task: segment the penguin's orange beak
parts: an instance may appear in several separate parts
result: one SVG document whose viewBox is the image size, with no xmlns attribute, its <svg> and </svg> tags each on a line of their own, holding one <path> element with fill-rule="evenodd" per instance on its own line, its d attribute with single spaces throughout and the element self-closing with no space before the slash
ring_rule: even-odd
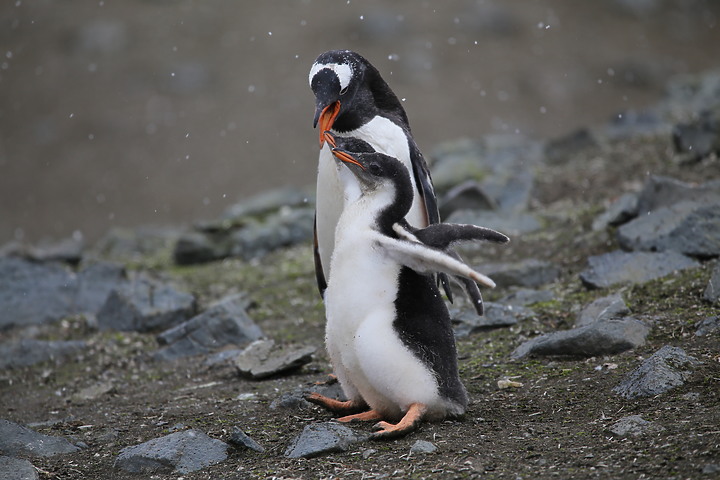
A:
<svg viewBox="0 0 720 480">
<path fill-rule="evenodd" d="M 325 131 L 331 130 L 335 120 L 339 114 L 341 105 L 339 101 L 336 101 L 323 108 L 319 116 L 319 139 L 320 147 L 323 146 L 325 139 L 324 135 Z"/>
<path fill-rule="evenodd" d="M 333 155 L 340 160 L 346 163 L 350 163 L 358 166 L 362 169 L 365 170 L 364 166 L 355 159 L 352 155 L 345 151 L 337 148 L 333 148 L 332 151 Z"/>
</svg>

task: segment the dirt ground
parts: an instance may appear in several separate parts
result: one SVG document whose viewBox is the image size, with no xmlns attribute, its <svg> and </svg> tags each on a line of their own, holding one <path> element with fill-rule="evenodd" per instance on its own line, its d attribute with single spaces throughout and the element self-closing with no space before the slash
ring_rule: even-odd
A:
<svg viewBox="0 0 720 480">
<path fill-rule="evenodd" d="M 601 358 L 531 358 L 511 362 L 509 353 L 524 340 L 543 332 L 571 327 L 579 307 L 611 291 L 587 291 L 577 279 L 587 256 L 616 248 L 611 233 L 592 232 L 589 225 L 609 192 L 622 193 L 624 186 L 640 185 L 647 171 L 693 181 L 718 177 L 720 166 L 716 158 L 688 166 L 675 163 L 669 145 L 631 139 L 577 155 L 573 161 L 544 167 L 535 194 L 538 212 L 550 219 L 548 227 L 537 233 L 515 238 L 510 245 L 464 252 L 474 265 L 492 258 L 519 260 L 532 257 L 556 262 L 564 273 L 551 287 L 557 299 L 532 306 L 538 318 L 509 328 L 480 332 L 458 340 L 461 376 L 473 401 L 463 419 L 423 424 L 418 431 L 398 440 L 356 443 L 348 451 L 310 459 L 287 459 L 282 455 L 292 439 L 308 424 L 331 419 L 330 414 L 315 407 L 303 409 L 270 409 L 270 404 L 282 394 L 323 379 L 331 370 L 322 351 L 323 314 L 314 283 L 309 245 L 275 252 L 258 263 L 229 260 L 191 267 L 177 267 L 152 261 L 154 272 L 197 294 L 204 305 L 234 289 L 247 291 L 257 304 L 249 313 L 270 337 L 287 345 L 315 345 L 319 349 L 314 361 L 296 374 L 262 381 L 242 380 L 231 365 L 205 366 L 201 357 L 169 364 L 152 362 L 150 355 L 158 347 L 152 335 L 96 332 L 83 317 L 71 318 L 40 332 L 42 339 L 86 339 L 92 346 L 78 358 L 60 365 L 49 364 L 0 373 L 0 404 L 7 408 L 3 416 L 18 423 L 47 422 L 36 430 L 84 442 L 88 447 L 74 454 L 32 461 L 44 479 L 134 478 L 112 466 L 120 449 L 167 434 L 174 428 L 196 428 L 226 442 L 236 425 L 265 447 L 265 453 L 233 449 L 225 462 L 191 474 L 152 475 L 155 479 L 313 478 L 471 478 L 534 479 L 575 478 L 690 479 L 714 477 L 701 471 L 708 465 L 720 464 L 720 353 L 717 336 L 695 337 L 695 322 L 718 311 L 701 299 L 714 263 L 642 285 L 620 289 L 634 316 L 653 327 L 646 345 L 632 352 Z M 653 398 L 626 400 L 610 391 L 644 359 L 666 344 L 680 346 L 703 363 L 684 386 Z M 607 429 L 620 418 L 635 413 L 665 429 L 636 438 L 618 438 Z M 561 199 L 554 193 L 557 185 L 576 185 L 578 168 L 593 159 L 603 165 L 591 189 L 569 187 Z M 76 398 L 79 391 L 100 384 L 110 384 L 113 390 L 90 400 Z M 409 454 L 412 443 L 427 439 L 439 448 L 433 454 Z M 507 377 L 523 384 L 520 388 L 499 389 L 496 381 Z M 509 293 L 500 289 L 485 295 L 490 301 Z M 370 425 L 356 425 L 356 430 L 369 431 Z"/>
</svg>

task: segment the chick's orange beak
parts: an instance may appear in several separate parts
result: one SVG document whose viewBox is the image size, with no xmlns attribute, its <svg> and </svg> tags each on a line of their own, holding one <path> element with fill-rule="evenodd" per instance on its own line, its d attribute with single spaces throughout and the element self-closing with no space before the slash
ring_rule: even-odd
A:
<svg viewBox="0 0 720 480">
<path fill-rule="evenodd" d="M 334 148 L 336 145 L 335 139 L 331 132 L 327 130 L 323 133 L 323 137 L 326 142 Z"/>
<path fill-rule="evenodd" d="M 322 147 L 324 143 L 325 139 L 324 134 L 326 131 L 331 130 L 334 122 L 338 115 L 340 111 L 340 105 L 341 105 L 339 101 L 335 101 L 323 109 L 320 115 L 318 123 L 319 123 L 319 139 L 320 147 Z"/>
<path fill-rule="evenodd" d="M 362 169 L 365 169 L 362 164 L 357 161 L 352 155 L 345 151 L 333 147 L 332 151 L 333 155 L 340 160 L 346 163 L 350 163 L 358 166 Z"/>
</svg>

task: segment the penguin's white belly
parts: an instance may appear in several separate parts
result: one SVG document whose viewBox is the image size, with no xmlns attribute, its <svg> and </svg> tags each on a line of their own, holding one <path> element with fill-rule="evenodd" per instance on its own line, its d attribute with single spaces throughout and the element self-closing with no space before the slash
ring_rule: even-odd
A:
<svg viewBox="0 0 720 480">
<path fill-rule="evenodd" d="M 319 159 L 316 196 L 317 228 L 318 248 L 326 280 L 330 279 L 331 259 L 335 242 L 335 230 L 344 206 L 342 185 L 338 177 L 337 164 L 333 157 L 329 147 L 326 142 L 320 152 Z M 333 131 L 336 135 L 359 138 L 368 142 L 375 150 L 396 158 L 402 162 L 410 174 L 414 195 L 412 206 L 405 218 L 410 225 L 420 228 L 427 226 L 426 215 L 424 204 L 418 193 L 411 162 L 408 141 L 403 130 L 387 118 L 376 116 L 373 120 L 353 131 L 340 133 Z"/>
<path fill-rule="evenodd" d="M 422 403 L 428 406 L 429 412 L 443 414 L 446 410 L 446 403 L 439 395 L 438 384 L 434 374 L 402 341 L 393 327 L 399 267 L 395 262 L 389 261 L 373 245 L 373 240 L 367 236 L 359 235 L 339 239 L 333 258 L 333 273 L 325 295 L 327 319 L 326 334 L 327 348 L 336 374 L 348 398 L 357 400 L 361 398 L 372 408 L 390 417 L 400 417 L 412 403 Z"/>
</svg>

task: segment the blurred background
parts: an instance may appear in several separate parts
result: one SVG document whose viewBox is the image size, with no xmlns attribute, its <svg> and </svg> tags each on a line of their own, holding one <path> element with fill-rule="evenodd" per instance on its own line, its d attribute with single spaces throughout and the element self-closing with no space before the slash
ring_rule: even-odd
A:
<svg viewBox="0 0 720 480">
<path fill-rule="evenodd" d="M 245 2 L 233 0 L 93 0 L 89 1 L 7 0 L 0 5 L 0 244 L 13 240 L 32 242 L 82 235 L 91 243 L 112 227 L 190 224 L 196 220 L 214 218 L 229 205 L 267 189 L 287 185 L 313 185 L 318 152 L 317 133 L 312 128 L 314 101 L 308 86 L 308 72 L 315 57 L 327 49 L 348 48 L 358 51 L 375 65 L 405 105 L 415 136 L 426 157 L 438 142 L 493 133 L 517 133 L 537 138 L 557 137 L 582 126 L 602 123 L 621 111 L 640 109 L 661 97 L 667 78 L 720 66 L 720 2 L 709 0 L 610 0 L 595 2 L 529 0 L 357 1 L 320 0 Z"/>
</svg>

